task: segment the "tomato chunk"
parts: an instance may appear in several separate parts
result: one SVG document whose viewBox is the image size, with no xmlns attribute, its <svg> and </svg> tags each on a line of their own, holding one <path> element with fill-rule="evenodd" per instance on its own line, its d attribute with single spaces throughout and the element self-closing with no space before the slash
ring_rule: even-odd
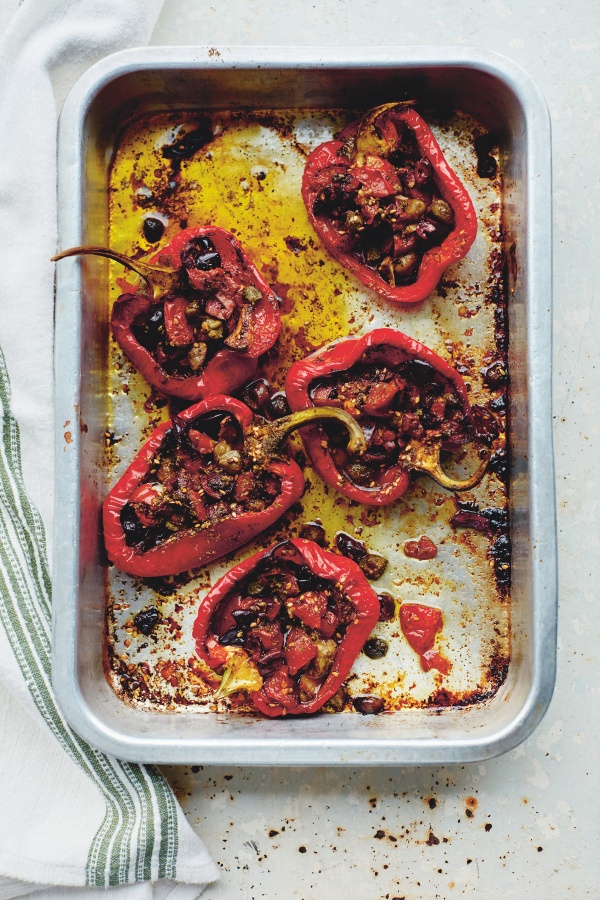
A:
<svg viewBox="0 0 600 900">
<path fill-rule="evenodd" d="M 312 591 L 308 591 L 293 599 L 288 605 L 288 610 L 310 628 L 318 629 L 322 619 L 327 609 L 327 599 L 326 595 L 320 592 Z"/>
<path fill-rule="evenodd" d="M 189 302 L 179 297 L 164 303 L 164 323 L 170 343 L 175 346 L 185 346 L 194 342 L 194 332 L 192 327 L 186 317 L 185 313 Z"/>
<path fill-rule="evenodd" d="M 303 668 L 311 662 L 317 655 L 317 647 L 308 634 L 297 626 L 293 626 L 288 633 L 285 649 L 285 658 L 291 675 L 297 674 L 299 670 Z"/>
<path fill-rule="evenodd" d="M 297 706 L 297 700 L 294 693 L 294 683 L 290 676 L 287 666 L 282 666 L 265 680 L 263 684 L 263 690 L 268 699 L 279 704 L 285 708 L 291 709 Z"/>
</svg>

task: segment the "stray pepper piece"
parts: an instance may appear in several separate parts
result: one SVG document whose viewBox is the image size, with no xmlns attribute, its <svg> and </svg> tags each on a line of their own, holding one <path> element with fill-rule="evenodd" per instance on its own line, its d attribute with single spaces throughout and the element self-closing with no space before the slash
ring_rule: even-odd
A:
<svg viewBox="0 0 600 900">
<path fill-rule="evenodd" d="M 400 611 L 400 622 L 402 631 L 412 649 L 419 655 L 422 668 L 425 672 L 435 668 L 443 674 L 448 674 L 453 666 L 434 646 L 437 634 L 442 630 L 443 624 L 442 612 L 437 608 L 418 604 L 402 604 Z"/>
<path fill-rule="evenodd" d="M 164 394 L 192 402 L 217 394 L 230 394 L 255 375 L 259 357 L 274 345 L 280 332 L 280 312 L 275 296 L 236 238 L 221 228 L 204 226 L 181 230 L 166 247 L 153 255 L 149 262 L 131 259 L 108 248 L 96 247 L 74 247 L 52 258 L 58 260 L 68 256 L 89 254 L 107 257 L 134 271 L 146 282 L 144 290 L 135 289 L 133 285 L 116 300 L 111 313 L 111 329 L 119 346 L 149 383 Z"/>
<path fill-rule="evenodd" d="M 464 257 L 475 239 L 477 228 L 476 214 L 468 193 L 447 162 L 433 134 L 419 114 L 406 103 L 390 103 L 371 110 L 359 121 L 343 130 L 338 139 L 322 143 L 309 155 L 303 177 L 302 194 L 312 226 L 333 256 L 367 286 L 391 301 L 410 304 L 419 302 L 433 292 L 444 270 Z"/>
<path fill-rule="evenodd" d="M 198 656 L 212 668 L 224 674 L 217 698 L 244 690 L 257 710 L 270 717 L 315 713 L 340 689 L 379 616 L 378 598 L 355 562 L 325 550 L 311 541 L 293 539 L 259 552 L 233 568 L 217 582 L 200 604 L 193 632 Z M 322 621 L 312 620 L 310 626 L 296 615 L 299 598 L 307 594 L 322 593 L 327 611 L 338 618 L 334 637 L 326 637 Z M 271 625 L 278 627 L 282 640 L 275 651 L 260 636 L 269 604 L 275 599 L 281 604 L 281 612 Z M 223 612 L 241 604 L 250 591 L 254 605 L 238 614 L 235 634 L 225 630 Z"/>
<path fill-rule="evenodd" d="M 327 427 L 308 426 L 302 430 L 303 442 L 314 467 L 326 482 L 348 498 L 368 505 L 386 505 L 400 498 L 410 485 L 410 471 L 427 473 L 445 488 L 454 491 L 469 490 L 484 476 L 489 459 L 489 450 L 482 446 L 478 451 L 480 462 L 473 474 L 464 480 L 451 477 L 442 469 L 440 458 L 441 451 L 458 452 L 468 443 L 475 443 L 475 422 L 465 383 L 455 369 L 423 344 L 393 329 L 377 329 L 359 338 L 346 339 L 324 347 L 292 366 L 286 379 L 286 393 L 291 409 L 297 411 L 318 407 L 321 403 L 342 408 L 351 414 L 362 428 L 367 442 L 367 451 L 357 461 L 339 433 Z"/>
<path fill-rule="evenodd" d="M 103 509 L 104 537 L 109 560 L 122 570 L 140 577 L 172 575 L 205 565 L 240 547 L 279 519 L 304 492 L 305 482 L 301 469 L 294 461 L 282 456 L 279 445 L 285 436 L 306 421 L 306 413 L 280 420 L 272 425 L 253 425 L 253 412 L 242 402 L 227 396 L 217 396 L 193 405 L 155 430 L 106 498 Z M 333 414 L 354 431 L 353 441 L 360 452 L 363 433 L 350 416 L 333 409 Z M 318 419 L 322 411 L 313 409 L 312 414 Z"/>
</svg>

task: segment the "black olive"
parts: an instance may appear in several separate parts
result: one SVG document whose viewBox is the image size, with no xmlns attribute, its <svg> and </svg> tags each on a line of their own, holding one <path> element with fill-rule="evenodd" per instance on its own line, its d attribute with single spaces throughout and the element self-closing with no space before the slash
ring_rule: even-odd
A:
<svg viewBox="0 0 600 900">
<path fill-rule="evenodd" d="M 150 308 L 148 317 L 140 324 L 134 324 L 132 330 L 135 337 L 148 351 L 153 352 L 157 349 L 159 343 L 165 338 L 164 319 L 163 305 L 161 303 Z"/>
<path fill-rule="evenodd" d="M 340 553 L 352 559 L 357 562 L 364 558 L 368 554 L 363 543 L 344 532 L 338 532 L 335 537 L 336 545 Z"/>
<path fill-rule="evenodd" d="M 372 638 L 367 640 L 363 648 L 363 652 L 371 659 L 381 659 L 387 654 L 389 647 L 386 641 L 378 638 Z"/>
<path fill-rule="evenodd" d="M 257 611 L 252 609 L 247 610 L 243 609 L 240 609 L 232 611 L 232 616 L 236 622 L 238 629 L 248 627 L 251 622 L 256 618 Z"/>
<path fill-rule="evenodd" d="M 377 714 L 383 711 L 384 707 L 384 701 L 382 698 L 373 696 L 354 697 L 353 702 L 354 709 L 364 715 Z"/>
<path fill-rule="evenodd" d="M 259 412 L 270 399 L 270 390 L 268 381 L 265 379 L 257 379 L 246 386 L 241 393 L 241 400 L 255 412 Z"/>
<path fill-rule="evenodd" d="M 134 509 L 130 504 L 126 504 L 121 511 L 120 516 L 120 520 L 124 533 L 125 539 L 127 546 L 133 546 L 138 544 L 145 538 L 146 529 L 139 521 Z"/>
<path fill-rule="evenodd" d="M 479 177 L 488 178 L 492 178 L 496 175 L 497 169 L 497 164 L 495 159 L 491 156 L 490 152 L 498 143 L 498 139 L 496 135 L 488 133 L 479 136 L 474 141 L 474 146 L 478 159 L 477 172 Z"/>
<path fill-rule="evenodd" d="M 135 616 L 133 622 L 138 631 L 147 636 L 151 634 L 161 617 L 159 611 L 154 607 L 150 607 L 144 610 L 143 610 Z"/>
<path fill-rule="evenodd" d="M 179 162 L 184 159 L 189 158 L 196 152 L 212 140 L 213 136 L 211 122 L 207 117 L 201 120 L 198 128 L 186 134 L 173 144 L 163 147 L 162 152 L 163 158 L 171 159 L 175 162 Z"/>
<path fill-rule="evenodd" d="M 497 163 L 494 157 L 487 155 L 487 156 L 479 158 L 477 168 L 478 176 L 484 178 L 494 178 L 497 172 Z"/>
<path fill-rule="evenodd" d="M 418 359 L 414 359 L 400 367 L 400 374 L 410 379 L 417 385 L 422 386 L 434 380 L 436 375 L 435 369 L 429 364 Z"/>
<path fill-rule="evenodd" d="M 499 508 L 491 508 L 482 509 L 481 513 L 488 521 L 490 523 L 491 527 L 497 530 L 506 527 L 508 520 L 508 516 L 506 510 Z"/>
<path fill-rule="evenodd" d="M 474 147 L 477 155 L 488 155 L 497 143 L 498 139 L 493 133 L 485 133 L 474 139 Z"/>
<path fill-rule="evenodd" d="M 240 626 L 230 629 L 218 638 L 218 643 L 222 645 L 237 646 L 242 646 L 244 642 L 244 637 L 243 632 L 240 636 Z"/>
<path fill-rule="evenodd" d="M 181 264 L 187 269 L 198 269 L 206 271 L 221 267 L 221 256 L 216 250 L 210 238 L 205 236 L 201 236 L 188 241 L 180 255 Z"/>
<path fill-rule="evenodd" d="M 481 370 L 484 382 L 491 388 L 494 389 L 498 388 L 506 383 L 508 377 L 506 367 L 503 361 L 497 360 Z"/>
<path fill-rule="evenodd" d="M 272 419 L 278 419 L 290 414 L 291 412 L 286 396 L 283 392 L 276 392 L 265 405 L 264 409 L 267 415 Z"/>
<path fill-rule="evenodd" d="M 212 438 L 213 440 L 218 441 L 220 436 L 219 434 L 223 420 L 227 414 L 220 411 L 214 411 L 205 414 L 197 418 L 191 424 L 194 429 L 198 430 Z"/>
<path fill-rule="evenodd" d="M 395 616 L 396 606 L 394 598 L 386 592 L 383 592 L 377 595 L 380 605 L 380 610 L 379 621 L 383 622 L 392 620 Z"/>
<path fill-rule="evenodd" d="M 488 465 L 488 470 L 496 474 L 500 480 L 506 483 L 508 479 L 508 458 L 505 450 L 497 450 L 492 456 Z"/>
<path fill-rule="evenodd" d="M 144 238 L 150 243 L 157 243 L 162 238 L 165 228 L 164 224 L 160 219 L 152 217 L 144 218 L 143 228 Z"/>
</svg>

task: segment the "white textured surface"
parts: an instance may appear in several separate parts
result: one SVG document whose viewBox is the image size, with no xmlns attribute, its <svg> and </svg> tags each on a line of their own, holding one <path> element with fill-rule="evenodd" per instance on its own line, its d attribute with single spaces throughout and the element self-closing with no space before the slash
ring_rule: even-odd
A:
<svg viewBox="0 0 600 900">
<path fill-rule="evenodd" d="M 553 124 L 554 182 L 554 413 L 557 471 L 561 597 L 557 687 L 549 712 L 537 732 L 516 751 L 484 765 L 430 769 L 348 770 L 168 769 L 193 825 L 197 827 L 223 870 L 222 882 L 206 891 L 207 900 L 338 897 L 425 900 L 466 896 L 574 900 L 600 896 L 600 856 L 597 839 L 599 710 L 597 672 L 598 617 L 596 608 L 599 535 L 598 420 L 600 306 L 595 275 L 599 230 L 598 184 L 600 8 L 595 0 L 541 2 L 408 0 L 234 0 L 197 3 L 167 0 L 153 38 L 153 44 L 332 45 L 469 44 L 502 53 L 524 66 L 539 84 L 549 105 Z"/>
</svg>

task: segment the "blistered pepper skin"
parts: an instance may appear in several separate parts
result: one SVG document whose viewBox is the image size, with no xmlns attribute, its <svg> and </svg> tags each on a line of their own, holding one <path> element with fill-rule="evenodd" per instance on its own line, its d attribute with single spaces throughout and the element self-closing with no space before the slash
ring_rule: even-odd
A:
<svg viewBox="0 0 600 900">
<path fill-rule="evenodd" d="M 302 192 L 310 222 L 330 253 L 365 285 L 390 301 L 405 304 L 414 304 L 422 301 L 434 291 L 445 269 L 465 256 L 474 242 L 477 232 L 477 218 L 472 202 L 465 188 L 446 160 L 438 143 L 427 124 L 413 108 L 393 111 L 393 119 L 409 126 L 415 136 L 421 155 L 431 163 L 436 186 L 443 199 L 451 206 L 454 214 L 454 227 L 442 243 L 426 252 L 421 260 L 416 281 L 411 284 L 394 287 L 386 282 L 375 269 L 368 266 L 355 254 L 345 248 L 344 241 L 325 216 L 316 216 L 312 208 L 323 185 L 316 180 L 319 173 L 331 166 L 349 168 L 351 162 L 346 153 L 346 140 L 356 134 L 358 123 L 346 128 L 337 140 L 328 141 L 314 149 L 308 157 L 303 176 Z"/>
<path fill-rule="evenodd" d="M 103 506 L 103 523 L 106 551 L 111 562 L 125 572 L 140 577 L 154 577 L 175 574 L 205 565 L 242 546 L 279 519 L 302 494 L 305 486 L 304 474 L 293 460 L 273 460 L 267 466 L 268 470 L 281 480 L 281 491 L 266 509 L 216 521 L 207 529 L 189 529 L 177 533 L 160 544 L 144 552 L 127 545 L 121 519 L 121 511 L 148 473 L 156 454 L 173 423 L 168 421 L 158 426 L 108 495 Z M 230 413 L 245 431 L 253 421 L 253 412 L 242 402 L 228 396 L 217 396 L 193 405 L 179 414 L 181 422 L 190 422 L 207 412 L 222 411 Z"/>
<path fill-rule="evenodd" d="M 286 706 L 271 701 L 261 689 L 250 694 L 251 701 L 260 712 L 270 717 L 316 713 L 340 689 L 361 649 L 378 620 L 380 609 L 378 598 L 358 565 L 351 560 L 323 549 L 313 542 L 301 539 L 292 539 L 288 541 L 302 557 L 306 565 L 314 574 L 338 583 L 356 608 L 356 619 L 349 625 L 339 645 L 329 673 L 315 697 L 309 701 Z M 243 581 L 274 548 L 270 547 L 255 554 L 229 571 L 215 585 L 200 604 L 193 631 L 197 655 L 212 667 L 223 665 L 226 659 L 226 650 L 218 644 L 212 635 L 210 627 L 212 618 L 218 607 L 239 582 Z"/>
<path fill-rule="evenodd" d="M 429 364 L 450 383 L 463 404 L 465 416 L 470 419 L 472 415 L 466 385 L 457 371 L 444 360 L 423 344 L 398 331 L 391 329 L 376 329 L 361 337 L 346 339 L 324 346 L 308 357 L 293 364 L 287 375 L 285 389 L 289 405 L 293 412 L 314 406 L 310 393 L 311 382 L 330 374 L 347 370 L 360 361 L 366 351 L 380 347 L 383 360 L 389 354 L 398 353 L 407 360 L 416 359 Z M 327 483 L 349 499 L 373 506 L 387 505 L 397 500 L 404 494 L 410 483 L 410 478 L 405 466 L 395 465 L 383 470 L 374 488 L 365 488 L 350 481 L 338 468 L 326 443 L 322 429 L 316 425 L 308 425 L 302 429 L 302 439 L 315 469 Z"/>
<path fill-rule="evenodd" d="M 248 351 L 241 352 L 225 347 L 217 352 L 200 373 L 187 376 L 169 374 L 162 367 L 151 352 L 138 341 L 133 332 L 133 324 L 139 316 L 147 313 L 156 301 L 147 294 L 133 291 L 133 286 L 118 298 L 113 307 L 111 325 L 113 336 L 123 351 L 148 382 L 160 392 L 191 403 L 218 394 L 230 394 L 252 378 L 258 368 L 258 358 L 275 344 L 280 332 L 280 314 L 277 299 L 236 238 L 223 229 L 212 226 L 184 229 L 164 248 L 159 251 L 149 260 L 150 264 L 179 267 L 181 253 L 189 241 L 201 237 L 209 238 L 221 257 L 221 268 L 243 275 L 244 281 L 261 292 L 262 298 L 250 308 L 250 318 L 252 338 Z"/>
</svg>

